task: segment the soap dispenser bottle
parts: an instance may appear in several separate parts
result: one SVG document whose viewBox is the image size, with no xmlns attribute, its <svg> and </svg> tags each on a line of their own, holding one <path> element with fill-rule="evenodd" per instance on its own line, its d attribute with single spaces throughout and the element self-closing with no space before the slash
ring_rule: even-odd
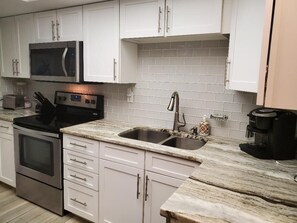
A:
<svg viewBox="0 0 297 223">
<path fill-rule="evenodd" d="M 199 124 L 199 135 L 202 136 L 208 136 L 210 133 L 210 126 L 208 122 L 207 121 L 207 116 L 205 115 L 204 114 L 203 119 Z"/>
</svg>

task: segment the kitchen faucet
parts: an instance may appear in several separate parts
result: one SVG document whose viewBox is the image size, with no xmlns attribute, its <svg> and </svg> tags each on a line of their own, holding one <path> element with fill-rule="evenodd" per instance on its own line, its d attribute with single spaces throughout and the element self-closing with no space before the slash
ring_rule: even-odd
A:
<svg viewBox="0 0 297 223">
<path fill-rule="evenodd" d="M 176 100 L 176 108 L 174 118 L 173 131 L 178 130 L 176 131 L 180 131 L 180 128 L 186 126 L 186 123 L 184 114 L 182 115 L 183 119 L 183 122 L 179 121 L 179 97 L 178 92 L 174 91 L 171 96 L 171 98 L 169 104 L 167 108 L 168 111 L 173 111 L 175 102 Z"/>
</svg>

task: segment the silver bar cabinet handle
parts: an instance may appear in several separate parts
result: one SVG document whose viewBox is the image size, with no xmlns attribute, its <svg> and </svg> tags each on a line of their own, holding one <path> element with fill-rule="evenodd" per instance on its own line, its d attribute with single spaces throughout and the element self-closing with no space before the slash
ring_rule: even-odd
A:
<svg viewBox="0 0 297 223">
<path fill-rule="evenodd" d="M 87 146 L 86 145 L 82 145 L 70 142 L 69 144 L 75 146 L 83 148 L 87 148 Z"/>
<path fill-rule="evenodd" d="M 86 204 L 88 203 L 79 201 L 75 198 L 70 198 L 70 200 L 71 200 L 86 207 L 88 205 Z"/>
<path fill-rule="evenodd" d="M 13 77 L 15 74 L 15 61 L 16 60 L 12 59 L 12 65 L 13 73 Z"/>
<path fill-rule="evenodd" d="M 148 184 L 149 178 L 150 177 L 146 176 L 146 180 L 145 191 L 145 201 L 149 200 L 148 199 L 148 195 L 149 197 L 148 192 Z"/>
<path fill-rule="evenodd" d="M 114 82 L 116 79 L 116 65 L 117 63 L 115 57 L 113 60 L 113 70 Z"/>
<path fill-rule="evenodd" d="M 162 32 L 161 31 L 161 19 L 162 9 L 163 8 L 159 7 L 158 18 L 158 33 Z"/>
<path fill-rule="evenodd" d="M 86 164 L 88 163 L 84 162 L 74 159 L 70 159 L 71 161 L 85 165 L 88 165 Z"/>
<path fill-rule="evenodd" d="M 166 32 L 168 33 L 170 28 L 169 25 L 169 16 L 170 10 L 168 4 L 166 7 L 166 14 L 167 12 L 166 21 Z"/>
<path fill-rule="evenodd" d="M 55 38 L 55 25 L 54 21 L 51 21 L 52 25 L 52 39 L 54 42 Z"/>
<path fill-rule="evenodd" d="M 9 127 L 5 126 L 0 126 L 0 128 L 9 129 Z"/>
<path fill-rule="evenodd" d="M 226 65 L 224 79 L 224 84 L 225 88 L 226 86 L 229 81 L 229 78 L 228 80 L 229 77 L 227 78 L 229 72 L 229 68 L 231 63 L 231 61 L 229 61 L 228 57 L 226 60 Z"/>
<path fill-rule="evenodd" d="M 137 199 L 139 199 L 140 192 L 139 189 L 140 178 L 140 174 L 137 174 Z"/>
<path fill-rule="evenodd" d="M 18 64 L 19 66 L 19 62 L 16 58 L 15 63 L 15 68 L 16 70 L 15 73 L 16 71 L 16 75 L 17 77 L 19 73 Z"/>
<path fill-rule="evenodd" d="M 58 20 L 56 20 L 56 28 L 57 40 L 61 39 L 60 38 L 59 31 L 59 27 L 60 25 Z"/>
<path fill-rule="evenodd" d="M 72 175 L 70 174 L 71 177 L 84 181 L 88 181 L 87 180 L 86 178 L 79 177 L 75 175 L 77 174 Z"/>
</svg>

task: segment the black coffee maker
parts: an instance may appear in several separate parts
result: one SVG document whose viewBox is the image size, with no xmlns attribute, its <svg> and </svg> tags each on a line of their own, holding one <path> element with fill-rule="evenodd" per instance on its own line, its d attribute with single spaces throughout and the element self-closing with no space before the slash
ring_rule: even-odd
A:
<svg viewBox="0 0 297 223">
<path fill-rule="evenodd" d="M 253 110 L 248 114 L 249 118 L 249 125 L 247 125 L 247 129 L 246 136 L 250 142 L 239 145 L 241 150 L 257 158 L 264 159 L 287 160 L 291 159 L 295 159 L 296 155 L 297 142 L 295 138 L 296 124 L 296 114 L 288 111 L 272 109 L 262 108 L 257 109 Z"/>
</svg>

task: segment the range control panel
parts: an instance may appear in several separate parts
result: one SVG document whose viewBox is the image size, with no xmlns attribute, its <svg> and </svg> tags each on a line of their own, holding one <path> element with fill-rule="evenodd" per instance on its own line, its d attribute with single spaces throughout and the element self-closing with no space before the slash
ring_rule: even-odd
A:
<svg viewBox="0 0 297 223">
<path fill-rule="evenodd" d="M 95 109 L 98 109 L 103 108 L 104 98 L 104 96 L 100 95 L 95 95 L 85 94 L 66 92 L 56 91 L 55 99 L 55 103 L 59 105 L 63 105 L 79 107 Z"/>
</svg>

